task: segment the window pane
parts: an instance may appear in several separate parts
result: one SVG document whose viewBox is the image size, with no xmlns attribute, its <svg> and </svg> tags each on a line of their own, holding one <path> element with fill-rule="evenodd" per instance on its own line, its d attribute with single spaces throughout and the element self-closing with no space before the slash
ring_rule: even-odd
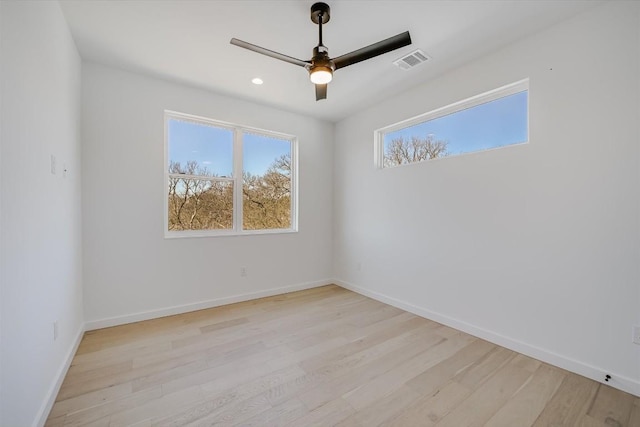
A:
<svg viewBox="0 0 640 427">
<path fill-rule="evenodd" d="M 174 231 L 189 230 L 233 229 L 233 181 L 227 181 L 187 179 L 177 177 L 169 177 L 168 210 L 168 229 Z"/>
<path fill-rule="evenodd" d="M 279 139 L 262 135 L 246 133 L 243 139 L 243 229 L 248 230 L 273 229 L 288 229 L 292 227 L 291 216 L 291 141 Z"/>
<path fill-rule="evenodd" d="M 168 141 L 169 173 L 219 177 L 231 177 L 233 170 L 233 131 L 202 123 L 196 123 L 174 119 L 168 119 Z"/>
<path fill-rule="evenodd" d="M 394 166 L 446 156 L 478 151 L 526 142 L 528 133 L 527 91 L 523 91 L 421 123 L 389 133 L 384 134 L 384 166 Z"/>
</svg>

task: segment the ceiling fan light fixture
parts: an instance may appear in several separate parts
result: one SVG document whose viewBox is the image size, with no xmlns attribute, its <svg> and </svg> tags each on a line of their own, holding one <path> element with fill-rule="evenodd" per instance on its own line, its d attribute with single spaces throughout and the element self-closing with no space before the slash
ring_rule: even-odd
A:
<svg viewBox="0 0 640 427">
<path fill-rule="evenodd" d="M 310 79 L 312 83 L 317 84 L 325 84 L 329 83 L 332 79 L 333 74 L 333 70 L 329 67 L 325 66 L 316 66 L 310 70 Z"/>
</svg>

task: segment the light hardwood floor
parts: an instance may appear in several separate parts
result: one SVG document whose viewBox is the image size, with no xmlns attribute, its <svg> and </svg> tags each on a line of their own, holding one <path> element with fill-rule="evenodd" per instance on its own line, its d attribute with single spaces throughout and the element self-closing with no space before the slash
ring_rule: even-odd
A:
<svg viewBox="0 0 640 427">
<path fill-rule="evenodd" d="M 325 287 L 85 333 L 47 422 L 47 426 L 236 426 L 455 426 L 537 426 L 640 426 L 640 399 L 636 397 L 335 286 Z"/>
</svg>

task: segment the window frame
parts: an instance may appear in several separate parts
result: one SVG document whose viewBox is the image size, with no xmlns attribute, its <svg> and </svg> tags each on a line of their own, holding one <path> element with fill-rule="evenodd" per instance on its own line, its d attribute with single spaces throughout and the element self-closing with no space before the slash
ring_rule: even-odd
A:
<svg viewBox="0 0 640 427">
<path fill-rule="evenodd" d="M 521 145 L 529 143 L 529 77 L 510 84 L 464 99 L 381 128 L 374 130 L 374 163 L 377 169 L 391 169 L 397 167 L 420 163 L 424 163 L 425 161 L 414 162 L 401 165 L 389 166 L 384 167 L 384 139 L 386 134 L 424 123 L 430 121 L 487 103 L 512 95 L 523 92 L 527 92 L 527 136 L 525 141 L 515 143 L 491 148 L 463 153 L 439 158 L 453 158 L 462 155 L 470 154 Z"/>
<path fill-rule="evenodd" d="M 252 235 L 297 233 L 298 229 L 298 141 L 296 136 L 279 132 L 226 122 L 205 117 L 168 110 L 164 110 L 164 117 L 164 235 L 164 239 L 202 237 L 237 236 Z M 283 140 L 289 141 L 291 148 L 291 185 L 290 196 L 291 228 L 281 229 L 243 230 L 243 137 L 244 133 L 250 133 Z M 223 129 L 227 129 L 233 132 L 233 141 L 232 158 L 233 168 L 231 177 L 216 177 L 193 175 L 169 174 L 169 123 L 172 119 L 201 125 L 212 126 Z M 169 231 L 169 178 L 174 175 L 182 178 L 213 181 L 233 182 L 233 220 L 231 229 L 189 230 Z"/>
</svg>

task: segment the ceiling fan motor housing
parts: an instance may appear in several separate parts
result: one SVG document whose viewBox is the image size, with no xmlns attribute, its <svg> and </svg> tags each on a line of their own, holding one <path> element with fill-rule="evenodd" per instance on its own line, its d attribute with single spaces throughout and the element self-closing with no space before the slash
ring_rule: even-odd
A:
<svg viewBox="0 0 640 427">
<path fill-rule="evenodd" d="M 310 66 L 308 68 L 311 81 L 317 84 L 325 84 L 331 81 L 335 67 L 333 61 L 329 58 L 328 51 L 324 46 L 321 45 L 314 48 L 313 55 Z"/>
<path fill-rule="evenodd" d="M 328 69 L 332 72 L 335 71 L 335 65 L 329 57 L 328 50 L 325 46 L 320 45 L 313 49 L 313 56 L 311 62 L 311 70 L 315 69 L 318 67 L 324 67 Z"/>
</svg>

